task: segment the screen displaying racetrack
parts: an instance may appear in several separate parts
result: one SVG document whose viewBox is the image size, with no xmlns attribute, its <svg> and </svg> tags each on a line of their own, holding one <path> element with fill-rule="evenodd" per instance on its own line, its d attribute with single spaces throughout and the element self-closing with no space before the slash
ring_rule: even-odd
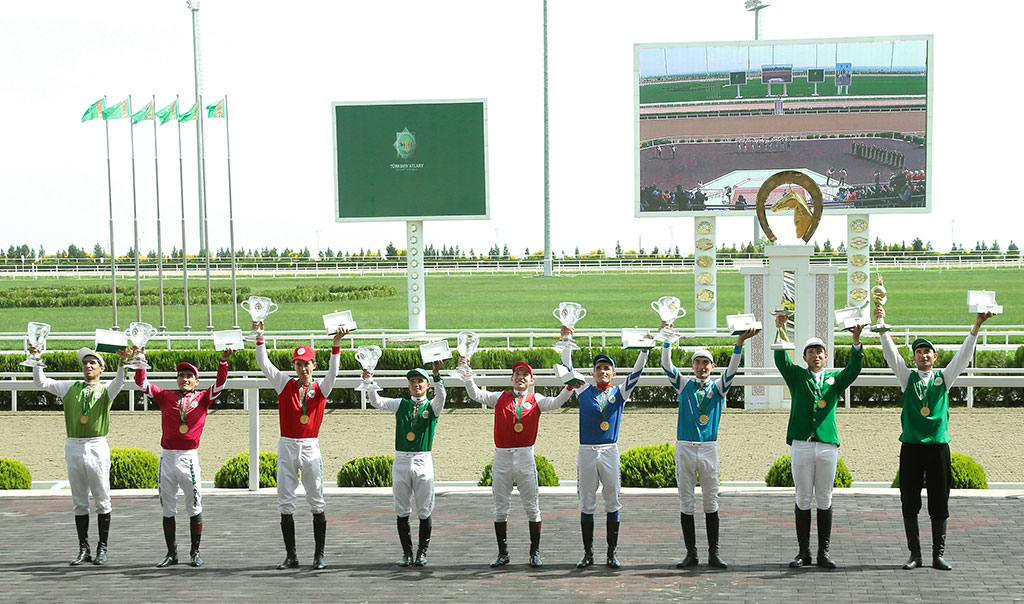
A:
<svg viewBox="0 0 1024 604">
<path fill-rule="evenodd" d="M 821 188 L 826 213 L 841 214 L 872 212 L 930 212 L 928 186 L 932 35 L 865 38 L 635 45 L 636 216 L 714 212 L 753 214 L 760 185 L 771 175 L 782 170 L 797 170 L 810 176 Z M 768 206 L 789 191 L 778 189 L 767 198 Z M 740 85 L 737 71 L 747 75 Z"/>
</svg>

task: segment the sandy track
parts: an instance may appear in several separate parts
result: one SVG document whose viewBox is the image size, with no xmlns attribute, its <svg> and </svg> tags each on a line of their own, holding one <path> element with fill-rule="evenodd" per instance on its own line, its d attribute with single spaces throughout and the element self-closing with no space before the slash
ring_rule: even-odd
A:
<svg viewBox="0 0 1024 604">
<path fill-rule="evenodd" d="M 1024 409 L 959 410 L 954 408 L 951 419 L 952 450 L 970 455 L 985 466 L 990 481 L 1024 482 L 1024 443 L 1020 437 L 1024 430 Z M 728 410 L 723 416 L 719 439 L 723 481 L 762 480 L 771 462 L 789 451 L 784 438 L 788 412 Z M 895 409 L 877 410 L 839 410 L 840 454 L 857 481 L 892 480 L 898 461 L 899 411 Z M 460 408 L 444 412 L 434 442 L 434 460 L 437 480 L 476 480 L 493 454 L 493 411 Z M 1 412 L 0 417 L 0 456 L 18 459 L 29 467 L 35 480 L 57 480 L 66 478 L 63 443 L 65 435 L 61 412 Z M 382 411 L 330 410 L 325 418 L 320 437 L 326 475 L 332 484 L 341 465 L 353 457 L 393 453 L 394 418 Z M 211 412 L 200 449 L 205 480 L 211 480 L 225 460 L 248 448 L 248 418 L 243 411 L 228 410 Z M 578 440 L 578 417 L 575 408 L 543 414 L 536 451 L 550 458 L 562 480 L 574 480 Z M 675 410 L 627 410 L 620 435 L 620 449 L 675 440 Z M 159 416 L 157 412 L 124 412 L 113 412 L 109 439 L 112 447 L 138 447 L 159 453 Z M 261 448 L 275 451 L 279 432 L 276 411 L 261 411 Z"/>
</svg>

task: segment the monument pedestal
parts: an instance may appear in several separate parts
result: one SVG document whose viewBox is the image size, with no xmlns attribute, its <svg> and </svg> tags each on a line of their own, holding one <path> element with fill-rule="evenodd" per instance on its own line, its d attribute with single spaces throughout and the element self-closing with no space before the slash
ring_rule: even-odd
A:
<svg viewBox="0 0 1024 604">
<path fill-rule="evenodd" d="M 754 314 L 764 327 L 761 333 L 750 340 L 745 348 L 745 365 L 748 375 L 776 373 L 771 346 L 776 336 L 775 317 L 769 313 L 782 302 L 785 292 L 791 296 L 795 307 L 794 328 L 789 335 L 797 350 L 788 352 L 795 363 L 802 364 L 802 346 L 809 337 L 819 337 L 825 342 L 828 350 L 833 351 L 834 332 L 832 315 L 834 304 L 836 267 L 810 265 L 813 247 L 808 245 L 771 245 L 766 247 L 767 266 L 743 267 L 739 270 L 744 277 L 746 312 Z M 744 392 L 746 409 L 787 408 L 790 403 L 784 397 L 784 386 L 747 385 Z M 832 367 L 831 355 L 827 366 Z"/>
</svg>

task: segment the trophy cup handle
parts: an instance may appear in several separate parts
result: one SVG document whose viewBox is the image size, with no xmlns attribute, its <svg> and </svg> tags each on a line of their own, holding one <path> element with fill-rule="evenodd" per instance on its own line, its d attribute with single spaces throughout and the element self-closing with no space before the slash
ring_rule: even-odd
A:
<svg viewBox="0 0 1024 604">
<path fill-rule="evenodd" d="M 561 322 L 562 318 L 559 312 L 560 309 L 555 308 L 552 312 L 553 316 Z"/>
<path fill-rule="evenodd" d="M 245 299 L 247 300 L 243 300 L 240 304 L 240 307 L 247 312 L 251 312 L 248 303 L 248 299 Z"/>
<path fill-rule="evenodd" d="M 577 321 L 581 320 L 582 319 L 586 316 L 587 312 L 586 308 L 581 307 L 579 313 L 577 317 Z"/>
<path fill-rule="evenodd" d="M 278 310 L 279 306 L 279 305 L 271 301 L 269 303 L 268 301 L 268 306 L 267 315 L 272 314 Z"/>
<path fill-rule="evenodd" d="M 657 312 L 660 312 L 658 308 L 658 304 L 657 301 L 652 301 L 650 304 L 651 308 Z"/>
<path fill-rule="evenodd" d="M 679 309 L 679 313 L 677 316 L 677 318 L 685 317 L 687 313 L 686 309 L 680 305 Z"/>
</svg>

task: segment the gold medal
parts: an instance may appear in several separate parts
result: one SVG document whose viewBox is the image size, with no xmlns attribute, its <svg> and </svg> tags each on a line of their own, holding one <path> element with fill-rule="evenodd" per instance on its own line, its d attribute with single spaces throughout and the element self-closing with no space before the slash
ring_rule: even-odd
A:
<svg viewBox="0 0 1024 604">
<path fill-rule="evenodd" d="M 699 419 L 700 423 L 703 424 L 707 424 L 709 420 L 709 416 L 706 414 L 702 414 Z"/>
<path fill-rule="evenodd" d="M 188 428 L 186 424 L 181 424 L 179 427 L 179 432 L 182 434 L 186 434 L 188 430 Z"/>
<path fill-rule="evenodd" d="M 926 417 L 930 415 L 930 408 L 926 406 L 921 408 L 921 415 Z"/>
<path fill-rule="evenodd" d="M 826 401 L 824 401 L 823 399 L 817 401 L 817 407 L 822 409 L 826 407 Z"/>
<path fill-rule="evenodd" d="M 88 422 L 89 421 L 87 416 L 86 415 L 82 415 L 80 418 L 80 423 L 83 424 L 87 424 Z"/>
<path fill-rule="evenodd" d="M 518 422 L 514 425 L 514 431 L 518 433 L 522 432 L 524 428 L 523 424 Z"/>
<path fill-rule="evenodd" d="M 302 414 L 299 419 L 300 423 L 304 424 L 308 424 L 309 420 L 309 416 L 305 414 Z"/>
<path fill-rule="evenodd" d="M 409 441 L 414 441 L 416 437 L 415 433 L 411 431 L 406 434 L 406 439 Z"/>
<path fill-rule="evenodd" d="M 609 430 L 610 426 L 610 425 L 608 421 L 602 421 L 600 425 L 600 430 L 605 431 Z"/>
</svg>

